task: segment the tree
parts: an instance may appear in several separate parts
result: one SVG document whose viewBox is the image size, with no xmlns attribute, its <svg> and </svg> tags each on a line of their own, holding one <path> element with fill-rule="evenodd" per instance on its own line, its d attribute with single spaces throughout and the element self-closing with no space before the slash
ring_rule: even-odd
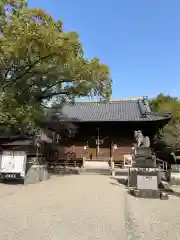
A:
<svg viewBox="0 0 180 240">
<path fill-rule="evenodd" d="M 13 19 L 16 15 L 17 16 L 19 11 L 25 7 L 27 7 L 28 3 L 27 0 L 0 0 L 0 30 L 3 31 L 3 30 L 7 25 L 8 21 Z"/>
<path fill-rule="evenodd" d="M 111 81 L 109 69 L 107 65 L 101 63 L 97 57 L 89 61 L 84 57 L 83 48 L 76 32 L 63 32 L 62 21 L 56 21 L 42 9 L 32 9 L 26 7 L 26 1 L 1 1 L 1 9 L 7 6 L 12 10 L 10 12 L 1 14 L 1 20 L 5 21 L 1 28 L 0 47 L 0 97 L 0 121 L 2 129 L 23 129 L 29 131 L 34 131 L 42 118 L 44 114 L 44 107 L 47 107 L 47 103 L 62 103 L 66 100 L 73 100 L 75 97 L 99 95 L 104 100 L 108 99 L 111 94 Z"/>
<path fill-rule="evenodd" d="M 164 139 L 166 144 L 172 147 L 173 150 L 180 148 L 180 103 L 178 98 L 166 95 L 165 95 L 161 93 L 154 99 L 150 101 L 150 105 L 153 110 L 163 113 L 170 112 L 172 113 L 172 119 L 167 126 L 164 127 L 164 129 L 162 129 L 159 135 L 160 135 L 160 137 Z"/>
<path fill-rule="evenodd" d="M 150 106 L 153 110 L 158 112 L 165 113 L 170 112 L 172 115 L 173 116 L 172 121 L 175 122 L 179 120 L 180 118 L 180 103 L 178 98 L 176 97 L 171 96 L 160 93 L 160 94 L 155 97 L 155 98 L 150 101 Z"/>
<path fill-rule="evenodd" d="M 175 150 L 180 149 L 180 126 L 179 121 L 178 123 L 172 124 L 167 125 L 163 130 L 163 137 L 168 145 L 171 146 L 174 151 L 177 151 Z"/>
</svg>

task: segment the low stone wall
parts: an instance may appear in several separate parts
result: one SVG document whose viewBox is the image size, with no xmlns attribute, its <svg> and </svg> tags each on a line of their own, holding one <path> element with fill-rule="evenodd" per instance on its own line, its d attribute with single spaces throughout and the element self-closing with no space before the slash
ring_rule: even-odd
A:
<svg viewBox="0 0 180 240">
<path fill-rule="evenodd" d="M 81 172 L 81 168 L 77 167 L 65 167 L 59 166 L 56 166 L 48 168 L 48 171 L 50 175 L 64 175 L 79 174 Z"/>
<path fill-rule="evenodd" d="M 28 170 L 24 179 L 24 184 L 34 184 L 39 182 L 44 181 L 49 179 L 49 174 L 47 168 L 47 166 L 45 165 L 32 165 Z"/>
<path fill-rule="evenodd" d="M 178 172 L 174 173 L 171 173 L 170 180 L 170 184 L 173 185 L 180 185 L 180 173 Z"/>
<path fill-rule="evenodd" d="M 180 185 L 180 165 L 178 164 L 172 164 L 171 167 L 170 180 L 170 184 L 173 185 Z"/>
</svg>

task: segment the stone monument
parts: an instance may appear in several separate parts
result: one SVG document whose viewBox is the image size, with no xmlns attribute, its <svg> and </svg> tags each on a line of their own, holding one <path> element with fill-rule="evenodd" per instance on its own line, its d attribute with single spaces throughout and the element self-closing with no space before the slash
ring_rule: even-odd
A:
<svg viewBox="0 0 180 240">
<path fill-rule="evenodd" d="M 159 185 L 158 178 L 158 169 L 156 166 L 156 159 L 151 150 L 150 145 L 150 140 L 148 136 L 143 136 L 142 132 L 139 130 L 134 132 L 134 135 L 137 142 L 137 144 L 134 148 L 133 159 L 132 167 L 129 168 L 128 180 L 128 184 L 129 192 L 133 195 L 137 197 L 150 198 L 162 198 L 160 197 L 166 198 L 161 193 L 158 188 L 158 183 Z"/>
</svg>

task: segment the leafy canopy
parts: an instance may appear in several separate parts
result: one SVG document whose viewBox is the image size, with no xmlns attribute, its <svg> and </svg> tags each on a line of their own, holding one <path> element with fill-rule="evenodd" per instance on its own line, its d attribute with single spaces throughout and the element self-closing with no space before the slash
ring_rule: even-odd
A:
<svg viewBox="0 0 180 240">
<path fill-rule="evenodd" d="M 111 81 L 109 69 L 107 65 L 100 63 L 100 59 L 96 58 L 89 60 L 84 57 L 83 48 L 78 36 L 77 32 L 67 32 L 63 31 L 63 25 L 61 21 L 56 21 L 42 9 L 33 9 L 27 7 L 27 1 L 4 1 L 0 1 L 0 7 L 1 11 L 0 20 L 0 28 L 1 32 L 0 43 L 0 110 L 0 121 L 2 129 L 23 129 L 27 131 L 34 131 L 42 118 L 44 114 L 44 106 L 50 103 L 57 104 L 64 102 L 64 100 L 72 100 L 76 97 L 87 96 L 100 96 L 101 99 L 108 99 L 111 94 Z"/>
<path fill-rule="evenodd" d="M 172 119 L 167 126 L 166 125 L 162 131 L 161 130 L 161 135 L 165 141 L 167 145 L 171 146 L 173 150 L 180 148 L 180 103 L 178 98 L 166 95 L 165 95 L 161 93 L 162 94 L 160 94 L 150 102 L 150 105 L 153 110 L 163 113 L 167 112 L 171 112 L 172 114 Z"/>
</svg>

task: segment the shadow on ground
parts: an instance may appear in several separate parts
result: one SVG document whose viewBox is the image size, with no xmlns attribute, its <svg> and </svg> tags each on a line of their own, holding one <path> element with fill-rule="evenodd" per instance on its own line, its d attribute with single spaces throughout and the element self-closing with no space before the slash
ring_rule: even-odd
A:
<svg viewBox="0 0 180 240">
<path fill-rule="evenodd" d="M 18 179 L 12 179 L 10 180 L 3 180 L 2 179 L 1 184 L 10 185 L 20 185 L 24 184 L 24 180 Z"/>
<path fill-rule="evenodd" d="M 159 189 L 160 189 L 164 192 L 165 192 L 170 196 L 174 196 L 180 198 L 180 192 L 177 192 L 171 188 L 173 187 L 168 183 L 164 184 L 160 183 L 162 184 L 159 184 Z"/>
<path fill-rule="evenodd" d="M 127 186 L 127 179 L 123 178 L 119 178 L 111 177 L 109 178 L 115 180 L 115 182 L 110 182 L 110 184 L 115 185 L 122 185 Z"/>
<path fill-rule="evenodd" d="M 80 174 L 80 170 L 78 169 L 70 169 L 72 168 L 67 169 L 61 168 L 63 169 L 48 169 L 48 173 L 51 175 L 57 175 L 55 176 L 61 175 L 59 176 L 72 175 L 78 175 Z"/>
<path fill-rule="evenodd" d="M 79 174 L 85 175 L 83 174 L 92 175 L 104 175 L 108 176 L 110 175 L 110 171 L 105 169 L 91 169 L 75 168 L 50 168 L 52 169 L 48 169 L 49 174 L 52 175 L 56 175 L 56 176 L 60 175 L 64 176 L 65 175 L 81 175 Z"/>
<path fill-rule="evenodd" d="M 177 192 L 171 189 L 170 190 L 168 189 L 163 189 L 163 191 L 167 193 L 169 196 L 173 196 L 179 198 L 180 198 L 180 192 Z"/>
</svg>

